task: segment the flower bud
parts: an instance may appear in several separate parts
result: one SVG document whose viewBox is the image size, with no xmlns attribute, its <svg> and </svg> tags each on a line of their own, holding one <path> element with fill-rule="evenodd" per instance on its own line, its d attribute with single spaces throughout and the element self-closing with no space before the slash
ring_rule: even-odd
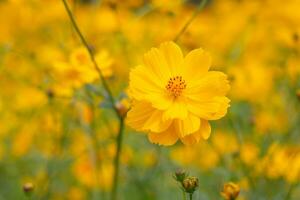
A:
<svg viewBox="0 0 300 200">
<path fill-rule="evenodd" d="M 296 43 L 299 41 L 299 36 L 297 32 L 296 32 L 292 34 L 293 41 Z"/>
<path fill-rule="evenodd" d="M 48 89 L 46 92 L 47 95 L 49 99 L 52 99 L 55 95 L 53 90 L 52 89 Z"/>
<path fill-rule="evenodd" d="M 222 197 L 226 200 L 235 200 L 238 196 L 240 191 L 240 187 L 236 184 L 232 182 L 228 182 L 230 183 L 225 183 L 223 187 L 223 191 L 221 193 Z"/>
<path fill-rule="evenodd" d="M 300 100 L 300 90 L 299 88 L 296 92 L 296 94 L 298 98 L 299 102 Z"/>
<path fill-rule="evenodd" d="M 116 105 L 116 107 L 120 116 L 123 117 L 125 117 L 126 114 L 129 109 L 129 104 L 130 106 L 128 99 L 122 99 L 122 100 L 117 102 Z"/>
<path fill-rule="evenodd" d="M 184 170 L 180 169 L 175 172 L 175 176 L 174 177 L 177 181 L 182 183 L 186 176 L 186 172 Z"/>
<path fill-rule="evenodd" d="M 30 195 L 34 189 L 34 187 L 33 183 L 29 182 L 25 183 L 23 186 L 23 190 L 25 194 Z"/>
<path fill-rule="evenodd" d="M 185 190 L 185 192 L 189 193 L 193 193 L 196 189 L 198 186 L 198 178 L 194 177 L 188 177 L 184 179 L 182 183 L 182 185 Z"/>
</svg>

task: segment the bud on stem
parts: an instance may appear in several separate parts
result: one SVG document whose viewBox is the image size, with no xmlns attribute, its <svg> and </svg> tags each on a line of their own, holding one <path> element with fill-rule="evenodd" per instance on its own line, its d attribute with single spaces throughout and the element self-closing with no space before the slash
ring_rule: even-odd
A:
<svg viewBox="0 0 300 200">
<path fill-rule="evenodd" d="M 300 90 L 299 88 L 296 92 L 296 94 L 298 98 L 299 102 L 300 100 Z"/>
<path fill-rule="evenodd" d="M 198 178 L 189 176 L 187 176 L 187 173 L 185 171 L 181 170 L 177 170 L 174 175 L 175 180 L 179 182 L 181 184 L 183 192 L 183 194 L 188 193 L 189 195 L 189 199 L 192 200 L 193 194 L 196 190 L 198 186 Z M 183 198 L 185 199 L 185 194 Z"/>
<path fill-rule="evenodd" d="M 33 183 L 29 182 L 25 183 L 23 186 L 23 190 L 26 195 L 29 196 L 31 195 L 34 189 L 34 187 Z"/>
<path fill-rule="evenodd" d="M 196 189 L 198 186 L 198 178 L 194 177 L 188 177 L 184 179 L 182 183 L 183 187 L 187 193 L 193 194 Z"/>
<path fill-rule="evenodd" d="M 236 184 L 232 182 L 228 182 L 230 183 L 225 183 L 223 187 L 223 189 L 221 193 L 222 197 L 226 200 L 235 200 L 238 196 L 240 191 L 240 187 Z"/>
</svg>

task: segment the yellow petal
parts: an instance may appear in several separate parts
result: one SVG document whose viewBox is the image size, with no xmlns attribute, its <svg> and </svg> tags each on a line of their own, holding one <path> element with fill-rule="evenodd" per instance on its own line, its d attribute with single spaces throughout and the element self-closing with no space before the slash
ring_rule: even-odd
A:
<svg viewBox="0 0 300 200">
<path fill-rule="evenodd" d="M 201 120 L 201 126 L 199 131 L 203 139 L 207 140 L 210 136 L 211 132 L 211 127 L 208 121 L 206 120 Z"/>
<path fill-rule="evenodd" d="M 199 130 L 192 134 L 186 136 L 182 138 L 180 138 L 182 142 L 186 145 L 193 145 L 197 143 L 201 140 L 201 138 L 205 139 L 205 140 L 209 138 L 211 132 L 211 128 L 209 122 L 205 120 L 201 120 L 201 125 Z"/>
<path fill-rule="evenodd" d="M 227 112 L 227 108 L 228 110 L 230 100 L 226 97 L 225 96 L 221 97 L 222 96 L 217 96 L 205 101 L 197 101 L 199 102 L 194 101 L 190 101 L 187 103 L 188 111 L 203 119 L 210 120 L 216 120 L 222 118 Z"/>
<path fill-rule="evenodd" d="M 189 80 L 192 81 L 195 79 L 199 79 L 200 78 L 206 73 L 207 73 L 211 65 L 211 56 L 206 52 L 202 49 L 201 48 L 193 50 L 192 51 L 188 53 L 184 59 L 183 69 L 183 76 Z"/>
<path fill-rule="evenodd" d="M 139 99 L 139 97 L 145 95 L 143 94 L 152 93 L 161 93 L 163 88 L 163 86 L 158 82 L 157 81 L 157 76 L 150 72 L 152 71 L 145 69 L 147 68 L 143 66 L 139 66 L 131 70 L 130 75 L 129 86 L 132 91 L 136 93 L 136 94 L 133 95 L 138 97 L 136 99 L 140 100 Z"/>
<path fill-rule="evenodd" d="M 166 84 L 168 79 L 171 77 L 171 73 L 170 68 L 169 68 L 164 56 L 161 51 L 156 48 L 152 48 L 152 49 L 145 54 L 144 53 L 144 58 L 143 60 L 147 71 L 151 70 L 156 76 L 159 81 L 164 85 Z"/>
<path fill-rule="evenodd" d="M 143 102 L 135 102 L 132 106 L 132 108 L 128 111 L 126 121 L 129 126 L 139 131 L 142 131 L 145 123 L 154 112 L 155 111 L 152 107 L 151 104 Z"/>
<path fill-rule="evenodd" d="M 187 118 L 188 112 L 187 107 L 184 101 L 181 101 L 177 99 L 175 100 L 174 100 L 167 110 L 164 113 L 163 118 L 164 120 L 175 119 L 183 119 Z"/>
<path fill-rule="evenodd" d="M 155 110 L 149 118 L 148 118 L 143 127 L 143 130 L 154 132 L 156 133 L 164 131 L 171 125 L 172 121 L 173 120 L 169 120 L 163 121 L 162 114 L 163 116 L 163 112 L 158 110 Z"/>
<path fill-rule="evenodd" d="M 171 125 L 172 121 L 172 120 L 163 121 L 163 112 L 153 108 L 150 103 L 149 103 L 141 101 L 137 102 L 134 102 L 134 103 L 131 108 L 127 114 L 127 124 L 133 128 L 139 131 L 143 131 L 160 132 L 164 131 Z"/>
<path fill-rule="evenodd" d="M 186 97 L 195 100 L 202 100 L 206 98 L 208 98 L 216 96 L 223 96 L 230 90 L 229 81 L 227 80 L 227 76 L 223 73 L 221 72 L 211 71 L 207 73 L 201 78 L 196 81 L 187 83 L 187 87 L 184 94 Z"/>
<path fill-rule="evenodd" d="M 176 122 L 178 134 L 180 137 L 184 137 L 185 136 L 193 133 L 199 129 L 200 127 L 200 118 L 190 113 L 189 112 L 188 117 L 182 120 L 176 120 Z"/>
<path fill-rule="evenodd" d="M 162 53 L 163 54 L 168 66 L 168 67 L 171 72 L 173 77 L 174 76 L 179 75 L 179 73 L 180 73 L 183 61 L 183 55 L 180 48 L 176 43 L 172 42 L 165 42 L 160 45 L 159 49 Z"/>
<path fill-rule="evenodd" d="M 134 97 L 137 100 L 139 100 L 151 102 L 154 107 L 158 109 L 163 110 L 168 108 L 172 102 L 170 98 L 167 94 L 165 90 L 164 86 L 161 85 L 158 78 L 151 70 L 147 70 L 145 66 L 139 66 L 137 67 L 131 71 L 130 76 L 129 89 L 130 87 L 130 95 Z"/>
<path fill-rule="evenodd" d="M 157 109 L 162 110 L 166 110 L 172 105 L 173 101 L 170 95 L 169 95 L 165 92 L 162 93 L 148 94 L 144 96 L 144 99 L 150 102 L 151 102 L 152 106 Z"/>
<path fill-rule="evenodd" d="M 201 139 L 201 135 L 197 132 L 186 136 L 182 138 L 180 138 L 181 142 L 185 145 L 191 146 L 192 145 L 197 144 L 200 140 Z"/>
<path fill-rule="evenodd" d="M 192 84 L 187 86 L 184 96 L 186 99 L 186 103 L 189 111 L 194 114 L 201 118 L 208 120 L 213 120 L 218 119 L 222 117 L 226 114 L 227 110 L 230 100 L 224 95 L 228 92 L 229 88 L 227 77 L 224 73 L 218 72 L 207 72 L 205 76 Z"/>
<path fill-rule="evenodd" d="M 178 134 L 177 136 L 176 131 L 174 125 L 172 124 L 167 130 L 160 133 L 150 133 L 148 134 L 148 138 L 151 142 L 156 144 L 168 146 L 172 145 L 176 143 L 178 139 Z"/>
</svg>

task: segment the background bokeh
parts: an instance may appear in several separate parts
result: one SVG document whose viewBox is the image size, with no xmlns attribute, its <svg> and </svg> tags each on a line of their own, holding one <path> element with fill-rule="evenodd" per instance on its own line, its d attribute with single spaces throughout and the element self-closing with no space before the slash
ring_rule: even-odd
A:
<svg viewBox="0 0 300 200">
<path fill-rule="evenodd" d="M 179 143 L 170 147 L 162 147 L 150 143 L 145 133 L 138 133 L 128 127 L 125 131 L 120 170 L 119 199 L 141 200 L 181 199 L 181 190 L 172 176 L 175 169 L 182 168 L 199 178 L 199 188 L 194 198 L 204 200 L 221 199 L 220 192 L 224 183 L 230 181 L 237 183 L 241 188 L 239 199 L 272 200 L 300 199 L 300 41 L 300 0 L 209 0 L 177 42 L 185 52 L 201 47 L 211 53 L 213 60 L 213 69 L 225 72 L 229 76 L 231 87 L 230 94 L 231 106 L 226 117 L 212 123 L 212 135 L 208 140 L 194 146 L 184 146 Z M 70 200 L 93 199 L 108 199 L 112 183 L 113 161 L 116 150 L 115 140 L 118 122 L 107 100 L 107 96 L 86 52 L 72 26 L 61 1 L 57 0 L 0 0 L 0 200 L 39 199 Z M 158 46 L 161 42 L 173 40 L 198 7 L 201 1 L 192 0 L 74 0 L 68 2 L 81 29 L 94 52 L 109 86 L 122 107 L 128 108 L 130 103 L 127 97 L 128 76 L 130 69 L 142 63 L 143 54 L 152 47 Z M 33 183 L 34 189 L 31 198 L 24 194 L 22 187 L 25 183 Z"/>
</svg>

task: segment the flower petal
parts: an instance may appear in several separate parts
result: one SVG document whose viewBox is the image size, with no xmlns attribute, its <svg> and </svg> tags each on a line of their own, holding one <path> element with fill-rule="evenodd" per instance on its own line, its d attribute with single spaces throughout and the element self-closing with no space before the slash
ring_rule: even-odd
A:
<svg viewBox="0 0 300 200">
<path fill-rule="evenodd" d="M 186 118 L 182 120 L 176 120 L 176 122 L 178 134 L 181 137 L 183 137 L 193 133 L 199 129 L 200 127 L 200 118 L 196 116 L 191 113 L 189 113 L 187 117 L 188 118 Z"/>
<path fill-rule="evenodd" d="M 160 45 L 159 49 L 162 53 L 163 54 L 168 66 L 168 67 L 171 72 L 171 76 L 168 78 L 170 78 L 173 76 L 179 75 L 180 73 L 183 61 L 183 56 L 182 52 L 180 48 L 176 43 L 172 42 L 165 42 Z"/>
<path fill-rule="evenodd" d="M 172 120 L 163 121 L 163 112 L 153 108 L 150 103 L 144 102 L 135 102 L 132 107 L 127 114 L 127 121 L 128 125 L 135 129 L 139 131 L 143 131 L 160 132 L 164 131 L 171 125 L 172 121 Z"/>
<path fill-rule="evenodd" d="M 208 120 L 216 120 L 222 118 L 227 112 L 227 108 L 229 107 L 229 103 L 230 101 L 227 97 L 223 96 L 217 96 L 210 99 L 209 100 L 196 102 L 197 101 L 190 101 L 187 103 L 188 111 L 203 119 Z"/>
<path fill-rule="evenodd" d="M 172 145 L 176 143 L 178 139 L 178 135 L 176 133 L 175 127 L 173 123 L 168 129 L 160 133 L 150 133 L 148 134 L 148 138 L 151 142 L 156 144 L 168 146 Z"/>
<path fill-rule="evenodd" d="M 158 80 L 158 77 L 151 70 L 147 70 L 145 66 L 139 66 L 137 67 L 131 71 L 130 75 L 130 79 L 129 86 L 130 90 L 129 92 L 132 97 L 137 100 L 148 101 L 146 102 L 151 102 L 154 107 L 162 110 L 166 109 L 170 106 L 172 102 L 170 98 L 166 93 L 165 89 Z"/>
<path fill-rule="evenodd" d="M 218 119 L 222 117 L 226 114 L 227 110 L 230 101 L 225 95 L 228 91 L 230 87 L 228 83 L 227 77 L 224 73 L 218 72 L 209 72 L 204 75 L 204 77 L 199 80 L 186 88 L 184 95 L 186 99 L 186 103 L 189 111 L 194 114 L 201 118 L 208 120 L 213 120 Z"/>
<path fill-rule="evenodd" d="M 156 48 L 152 48 L 151 50 L 144 54 L 144 59 L 143 59 L 145 67 L 149 70 L 149 69 L 156 75 L 158 80 L 160 80 L 162 84 L 166 84 L 168 79 L 171 77 L 171 70 L 168 65 L 163 54 L 160 50 Z"/>
<path fill-rule="evenodd" d="M 139 131 L 143 131 L 143 127 L 145 123 L 154 112 L 156 110 L 152 108 L 151 104 L 143 102 L 133 102 L 132 108 L 128 111 L 126 119 L 127 124 L 131 127 Z"/>
<path fill-rule="evenodd" d="M 196 144 L 200 141 L 201 137 L 201 135 L 197 132 L 195 132 L 195 133 L 188 135 L 182 138 L 180 138 L 181 142 L 185 145 L 189 145 L 190 146 Z"/>
<path fill-rule="evenodd" d="M 163 93 L 148 94 L 144 96 L 144 99 L 150 102 L 151 102 L 152 106 L 157 109 L 162 110 L 166 110 L 171 106 L 173 101 L 171 97 L 167 94 L 165 92 Z"/>
<path fill-rule="evenodd" d="M 152 73 L 150 72 L 152 71 L 145 69 L 147 68 L 143 66 L 139 66 L 131 70 L 129 83 L 131 90 L 134 94 L 135 98 L 138 99 L 138 100 L 142 98 L 144 94 L 151 93 L 160 93 L 163 89 L 163 87 L 156 81 L 157 79 L 156 75 Z"/>
<path fill-rule="evenodd" d="M 177 99 L 175 99 L 171 105 L 169 107 L 164 113 L 163 118 L 164 120 L 175 119 L 183 119 L 187 118 L 188 113 L 187 106 L 184 101 Z"/>
<path fill-rule="evenodd" d="M 157 133 L 164 131 L 171 125 L 172 121 L 173 120 L 168 120 L 164 121 L 162 117 L 163 113 L 162 111 L 156 110 L 155 110 L 149 118 L 148 118 L 143 127 L 143 130 L 145 130 Z"/>
<path fill-rule="evenodd" d="M 192 134 L 186 136 L 182 138 L 180 138 L 182 142 L 186 145 L 193 145 L 197 143 L 201 140 L 201 138 L 205 139 L 205 140 L 209 138 L 211 131 L 211 127 L 207 120 L 201 120 L 201 125 L 199 130 Z"/>
<path fill-rule="evenodd" d="M 230 89 L 229 82 L 227 79 L 227 77 L 224 73 L 215 71 L 211 71 L 206 73 L 203 77 L 194 82 L 188 82 L 184 95 L 188 98 L 196 100 L 208 98 L 215 96 L 224 96 L 229 90 Z"/>
<path fill-rule="evenodd" d="M 207 140 L 210 136 L 211 132 L 211 127 L 208 121 L 206 120 L 201 120 L 201 126 L 199 131 L 203 139 Z"/>
<path fill-rule="evenodd" d="M 204 50 L 200 48 L 198 49 L 192 50 L 192 51 L 188 53 L 184 59 L 183 70 L 183 76 L 189 80 L 192 81 L 195 79 L 198 79 L 206 73 L 207 73 L 211 65 L 211 58 L 210 54 L 204 51 Z"/>
</svg>

